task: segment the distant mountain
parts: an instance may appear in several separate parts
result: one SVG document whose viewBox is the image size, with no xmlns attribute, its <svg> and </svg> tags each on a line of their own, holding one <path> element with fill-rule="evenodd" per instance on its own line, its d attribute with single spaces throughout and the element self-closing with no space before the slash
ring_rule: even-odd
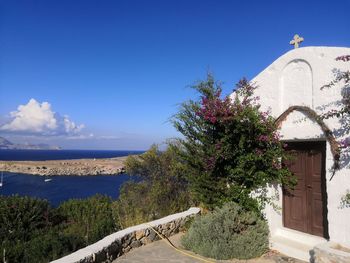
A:
<svg viewBox="0 0 350 263">
<path fill-rule="evenodd" d="M 4 149 L 11 148 L 13 145 L 13 143 L 2 137 L 0 137 L 0 149 Z"/>
<path fill-rule="evenodd" d="M 51 146 L 47 144 L 15 144 L 6 139 L 2 137 L 0 137 L 0 149 L 19 149 L 38 150 L 60 150 L 61 148 L 57 146 Z"/>
</svg>

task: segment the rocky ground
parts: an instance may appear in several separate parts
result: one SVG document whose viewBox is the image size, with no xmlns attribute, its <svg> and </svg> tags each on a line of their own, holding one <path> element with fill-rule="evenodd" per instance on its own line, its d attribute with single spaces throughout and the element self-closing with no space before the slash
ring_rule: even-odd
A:
<svg viewBox="0 0 350 263">
<path fill-rule="evenodd" d="M 65 160 L 34 161 L 0 161 L 0 170 L 5 172 L 22 173 L 29 174 L 46 176 L 55 175 L 75 175 L 79 176 L 90 175 L 106 175 L 119 174 L 125 172 L 124 162 L 127 157 L 115 157 L 117 158 L 95 159 L 87 159 Z"/>
</svg>

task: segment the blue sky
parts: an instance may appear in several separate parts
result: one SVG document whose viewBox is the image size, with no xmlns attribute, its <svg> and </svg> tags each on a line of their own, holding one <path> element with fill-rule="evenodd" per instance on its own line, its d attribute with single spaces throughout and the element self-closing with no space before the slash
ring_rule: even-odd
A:
<svg viewBox="0 0 350 263">
<path fill-rule="evenodd" d="M 350 26 L 350 1 L 345 0 L 323 1 L 213 1 L 200 0 L 174 1 L 99 1 L 81 0 L 24 1 L 2 0 L 0 7 L 0 127 L 8 127 L 0 130 L 0 135 L 18 142 L 41 142 L 58 145 L 72 149 L 147 149 L 153 142 L 161 144 L 166 138 L 179 136 L 167 120 L 177 111 L 179 103 L 196 96 L 188 86 L 205 77 L 208 70 L 214 73 L 215 78 L 224 82 L 224 93 L 229 93 L 241 77 L 252 78 L 276 59 L 293 47 L 288 44 L 296 32 L 306 39 L 301 46 L 350 46 L 349 30 Z M 13 124 L 13 119 L 23 116 L 28 119 Z M 38 115 L 42 116 L 42 123 L 34 118 Z M 19 110 L 19 105 L 26 105 Z"/>
</svg>

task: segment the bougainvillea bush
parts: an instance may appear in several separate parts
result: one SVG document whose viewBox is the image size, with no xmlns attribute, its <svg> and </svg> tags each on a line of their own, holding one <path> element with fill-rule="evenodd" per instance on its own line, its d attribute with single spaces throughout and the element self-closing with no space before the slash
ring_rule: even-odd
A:
<svg viewBox="0 0 350 263">
<path fill-rule="evenodd" d="M 174 126 L 184 137 L 179 139 L 181 146 L 179 152 L 187 168 L 186 175 L 196 199 L 209 209 L 219 206 L 229 201 L 233 201 L 247 209 L 259 211 L 269 200 L 266 193 L 266 186 L 274 182 L 292 184 L 292 177 L 288 169 L 281 166 L 281 158 L 285 158 L 285 152 L 273 119 L 268 112 L 260 111 L 259 98 L 254 96 L 255 87 L 249 83 L 245 78 L 238 82 L 234 97 L 221 96 L 222 89 L 220 83 L 215 82 L 213 76 L 209 74 L 206 81 L 199 82 L 195 87 L 200 96 L 197 101 L 191 100 L 182 104 L 180 109 L 173 119 Z"/>
</svg>

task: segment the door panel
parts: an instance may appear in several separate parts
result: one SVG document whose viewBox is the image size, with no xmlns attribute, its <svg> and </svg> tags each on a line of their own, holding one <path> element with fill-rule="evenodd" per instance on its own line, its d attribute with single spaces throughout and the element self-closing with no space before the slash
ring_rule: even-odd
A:
<svg viewBox="0 0 350 263">
<path fill-rule="evenodd" d="M 312 187 L 308 189 L 309 194 L 308 198 L 310 205 L 310 209 L 309 222 L 310 224 L 309 229 L 309 233 L 315 235 L 322 236 L 324 235 L 323 224 L 323 209 L 322 188 L 321 184 L 322 174 L 322 151 L 312 151 L 308 153 L 308 163 L 311 168 L 309 172 L 309 176 L 307 182 L 308 185 Z"/>
<path fill-rule="evenodd" d="M 283 218 L 284 226 L 289 228 L 319 236 L 326 237 L 325 220 L 326 211 L 325 200 L 325 191 L 322 189 L 324 177 L 325 143 L 297 143 L 290 145 L 290 152 L 293 156 L 292 160 L 283 162 L 297 178 L 298 180 L 297 184 L 294 189 L 283 189 Z"/>
<path fill-rule="evenodd" d="M 291 152 L 293 159 L 285 163 L 287 166 L 293 173 L 298 179 L 297 184 L 294 189 L 289 189 L 285 188 L 283 197 L 284 201 L 284 206 L 283 210 L 284 216 L 284 224 L 286 227 L 305 232 L 307 229 L 307 220 L 306 222 L 307 214 L 306 198 L 305 183 L 305 176 L 306 172 L 305 159 L 306 155 L 296 151 Z"/>
</svg>

